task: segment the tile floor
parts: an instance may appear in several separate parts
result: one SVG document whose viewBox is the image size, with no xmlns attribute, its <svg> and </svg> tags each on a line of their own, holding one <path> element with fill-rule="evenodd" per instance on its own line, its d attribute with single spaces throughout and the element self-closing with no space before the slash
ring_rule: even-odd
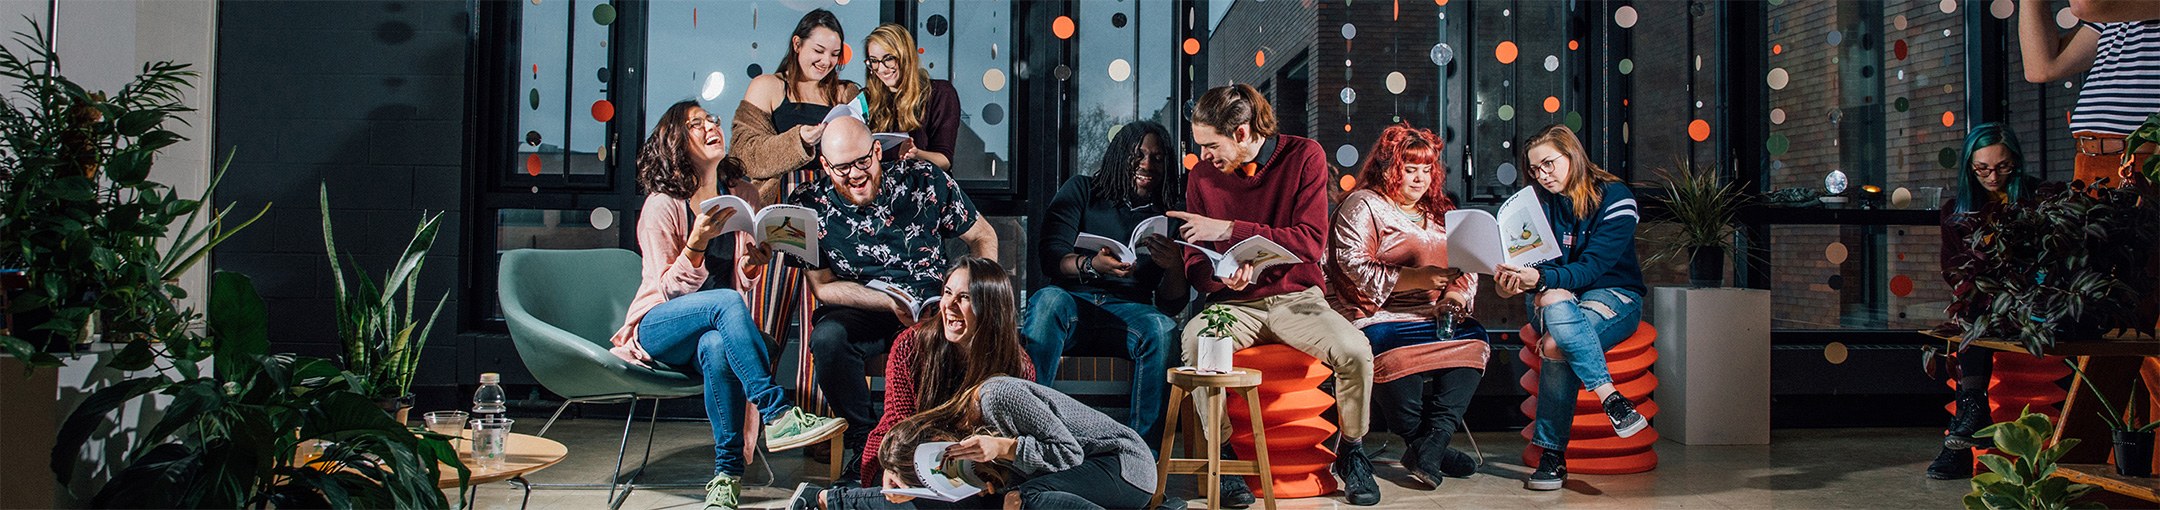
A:
<svg viewBox="0 0 2160 510">
<path fill-rule="evenodd" d="M 1956 508 L 1969 487 L 1965 481 L 1933 481 L 1922 476 L 1941 432 L 1922 429 L 1816 429 L 1774 431 L 1770 446 L 1689 446 L 1669 441 L 1657 443 L 1661 467 L 1648 473 L 1612 476 L 1574 475 L 1563 491 L 1533 492 L 1522 489 L 1519 479 L 1529 470 L 1518 461 L 1525 442 L 1518 433 L 1476 432 L 1486 464 L 1472 478 L 1447 480 L 1437 489 L 1425 490 L 1393 463 L 1377 467 L 1384 498 L 1378 509 L 1668 509 L 1791 509 L 1890 508 L 1907 510 Z M 537 483 L 604 483 L 612 468 L 622 422 L 598 419 L 560 421 L 548 436 L 567 444 L 572 455 L 562 463 L 528 477 Z M 710 476 L 711 438 L 703 422 L 661 422 L 651 463 L 643 482 L 700 484 Z M 826 467 L 792 450 L 772 457 L 771 472 L 779 478 L 767 487 L 746 487 L 743 508 L 782 508 L 796 481 L 825 484 Z M 605 508 L 607 491 L 534 490 L 527 508 L 541 510 Z M 702 489 L 635 490 L 623 508 L 697 510 L 702 497 Z M 519 508 L 521 490 L 505 483 L 479 487 L 477 508 Z M 1352 508 L 1337 496 L 1279 501 L 1281 509 Z M 1192 500 L 1192 508 L 1206 507 L 1187 476 L 1173 477 L 1172 492 Z M 1375 436 L 1372 444 L 1386 443 L 1375 457 L 1385 462 L 1398 458 L 1402 443 L 1391 436 Z M 770 480 L 764 467 L 752 464 L 747 479 L 752 485 Z M 629 462 L 636 463 L 640 435 L 634 435 Z M 1458 436 L 1456 446 L 1468 451 L 1469 443 Z"/>
</svg>

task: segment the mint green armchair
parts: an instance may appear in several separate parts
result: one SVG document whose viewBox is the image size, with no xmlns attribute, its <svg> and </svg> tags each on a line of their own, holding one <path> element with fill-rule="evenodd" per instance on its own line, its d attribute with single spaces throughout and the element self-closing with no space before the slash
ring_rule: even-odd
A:
<svg viewBox="0 0 2160 510">
<path fill-rule="evenodd" d="M 527 368 L 545 388 L 567 399 L 538 433 L 542 436 L 571 403 L 629 403 L 613 479 L 610 484 L 527 484 L 532 488 L 609 488 L 611 509 L 619 506 L 633 488 L 646 487 L 635 484 L 644 463 L 624 483 L 621 470 L 638 401 L 653 400 L 645 457 L 648 462 L 659 399 L 703 395 L 703 383 L 692 375 L 631 365 L 610 353 L 611 337 L 621 326 L 640 282 L 641 260 L 635 252 L 619 249 L 561 250 L 520 249 L 503 254 L 499 267 L 498 296 L 514 345 Z"/>
</svg>

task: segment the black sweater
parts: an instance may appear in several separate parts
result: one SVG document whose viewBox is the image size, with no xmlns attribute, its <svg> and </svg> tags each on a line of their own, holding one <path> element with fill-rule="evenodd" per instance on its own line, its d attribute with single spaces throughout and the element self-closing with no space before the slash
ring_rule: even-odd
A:
<svg viewBox="0 0 2160 510">
<path fill-rule="evenodd" d="M 1128 206 L 1094 196 L 1091 176 L 1074 176 L 1063 184 L 1046 210 L 1036 249 L 1039 264 L 1056 285 L 1070 291 L 1102 293 L 1132 302 L 1154 304 L 1166 310 L 1180 308 L 1186 296 L 1157 296 L 1156 292 L 1165 271 L 1149 257 L 1137 257 L 1132 277 L 1118 278 L 1106 275 L 1084 282 L 1062 274 L 1062 260 L 1065 255 L 1086 252 L 1074 250 L 1074 245 L 1079 233 L 1087 233 L 1121 241 L 1128 240 L 1134 228 L 1148 218 L 1164 214 L 1165 210 L 1158 200 L 1142 206 Z"/>
</svg>

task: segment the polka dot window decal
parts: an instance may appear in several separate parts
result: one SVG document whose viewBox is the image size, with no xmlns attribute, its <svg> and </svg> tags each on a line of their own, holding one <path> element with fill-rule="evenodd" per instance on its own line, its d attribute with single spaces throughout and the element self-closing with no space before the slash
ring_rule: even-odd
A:
<svg viewBox="0 0 2160 510">
<path fill-rule="evenodd" d="M 1945 147 L 1938 152 L 1938 164 L 1945 169 L 1955 169 L 1961 160 L 1959 151 L 1955 148 L 1949 147 Z"/>
<path fill-rule="evenodd" d="M 1345 104 L 1353 104 L 1357 97 L 1356 91 L 1352 88 L 1344 87 L 1339 94 L 1341 101 Z"/>
<path fill-rule="evenodd" d="M 1942 124 L 1946 127 L 1954 126 L 1955 122 L 1955 116 L 1954 112 L 1945 111 L 1942 116 Z"/>
<path fill-rule="evenodd" d="M 2055 20 L 2057 25 L 2063 29 L 2070 29 L 2076 27 L 2080 21 L 2067 7 L 2061 9 L 2056 13 Z"/>
<path fill-rule="evenodd" d="M 1515 184 L 1520 176 L 1519 173 L 1511 163 L 1501 163 L 1495 170 L 1495 177 L 1504 185 L 1511 185 Z"/>
<path fill-rule="evenodd" d="M 1200 43 L 1194 38 L 1187 38 L 1183 44 L 1183 51 L 1188 55 L 1196 55 L 1200 49 Z"/>
<path fill-rule="evenodd" d="M 1631 6 L 1622 6 L 1615 11 L 1613 17 L 1614 23 L 1621 28 L 1631 28 L 1639 21 L 1639 15 L 1635 8 Z"/>
<path fill-rule="evenodd" d="M 1557 56 L 1548 55 L 1544 60 L 1544 69 L 1548 71 L 1556 71 L 1559 66 L 1560 62 Z"/>
<path fill-rule="evenodd" d="M 1130 63 L 1123 59 L 1115 59 L 1109 63 L 1107 71 L 1109 76 L 1113 81 L 1120 82 L 1124 82 L 1130 77 L 1131 71 Z"/>
<path fill-rule="evenodd" d="M 1500 120 L 1505 121 L 1513 120 L 1515 112 L 1514 109 L 1511 105 L 1503 105 L 1498 108 L 1497 113 Z"/>
<path fill-rule="evenodd" d="M 1765 141 L 1765 148 L 1770 155 L 1775 156 L 1780 156 L 1786 153 L 1790 148 L 1790 142 L 1789 138 L 1782 134 L 1773 134 Z"/>
<path fill-rule="evenodd" d="M 1345 40 L 1354 39 L 1357 33 L 1357 29 L 1354 24 L 1346 23 L 1341 27 L 1341 35 Z"/>
<path fill-rule="evenodd" d="M 1909 49 L 1906 40 L 1900 39 L 1893 43 L 1893 53 L 1895 58 L 1899 60 L 1904 60 L 1907 58 Z"/>
<path fill-rule="evenodd" d="M 1841 242 L 1832 242 L 1827 245 L 1824 252 L 1825 259 L 1834 265 L 1840 265 L 1846 262 L 1849 254 L 1847 246 Z"/>
<path fill-rule="evenodd" d="M 1543 102 L 1543 106 L 1546 112 L 1551 113 L 1557 112 L 1560 106 L 1560 101 L 1555 96 L 1548 96 Z"/>
<path fill-rule="evenodd" d="M 1777 55 L 1782 54 L 1782 44 L 1774 44 L 1772 50 L 1773 55 Z"/>
<path fill-rule="evenodd" d="M 596 121 L 603 122 L 607 122 L 611 120 L 614 114 L 614 108 L 610 102 L 606 100 L 600 100 L 593 103 L 591 110 L 591 115 Z"/>
<path fill-rule="evenodd" d="M 1503 64 L 1511 64 L 1518 58 L 1518 49 L 1514 42 L 1508 41 L 1502 41 L 1497 46 L 1495 52 L 1495 56 L 1498 61 Z"/>
<path fill-rule="evenodd" d="M 1583 128 L 1583 116 L 1578 112 L 1570 111 L 1563 117 L 1563 124 L 1567 126 L 1570 130 L 1580 132 Z"/>
<path fill-rule="evenodd" d="M 1446 66 L 1451 62 L 1454 55 L 1452 47 L 1445 43 L 1435 44 L 1428 52 L 1428 57 L 1435 65 L 1442 66 Z"/>
<path fill-rule="evenodd" d="M 1253 61 L 1256 67 L 1264 67 L 1266 60 L 1265 50 L 1256 50 Z"/>
<path fill-rule="evenodd" d="M 1894 100 L 1893 105 L 1897 112 L 1905 112 L 1909 110 L 1910 102 L 1908 98 L 1900 97 Z"/>
<path fill-rule="evenodd" d="M 1774 108 L 1770 113 L 1770 118 L 1773 124 L 1781 124 L 1785 122 L 1787 114 L 1782 108 Z"/>
<path fill-rule="evenodd" d="M 1006 85 L 1006 78 L 1002 71 L 994 68 L 985 71 L 982 80 L 983 87 L 988 91 L 993 92 L 999 91 Z"/>
<path fill-rule="evenodd" d="M 1127 23 L 1127 16 L 1123 12 L 1113 14 L 1111 20 L 1112 25 L 1117 28 L 1124 28 Z"/>
<path fill-rule="evenodd" d="M 1946 14 L 1954 13 L 1958 6 L 1958 0 L 1942 0 L 1939 4 L 1939 9 Z"/>
<path fill-rule="evenodd" d="M 1914 285 L 1913 281 L 1909 276 L 1903 275 L 1899 275 L 1892 278 L 1889 284 L 1889 288 L 1892 294 L 1898 297 L 1906 297 L 1912 293 Z"/>
<path fill-rule="evenodd" d="M 529 130 L 526 134 L 525 140 L 528 146 L 539 146 L 543 140 L 541 134 L 536 131 Z"/>
<path fill-rule="evenodd" d="M 842 57 L 839 65 L 846 65 L 852 62 L 852 57 L 853 53 L 852 46 L 844 43 Z"/>
<path fill-rule="evenodd" d="M 717 99 L 724 91 L 726 82 L 723 74 L 716 71 L 708 74 L 703 83 L 698 97 L 702 101 L 712 101 Z"/>
<path fill-rule="evenodd" d="M 535 110 L 539 107 L 540 97 L 539 91 L 535 88 L 530 90 L 528 96 L 528 100 L 530 108 Z"/>
<path fill-rule="evenodd" d="M 1630 74 L 1634 69 L 1634 64 L 1631 59 L 1622 59 L 1617 65 L 1618 71 L 1624 75 Z"/>
<path fill-rule="evenodd" d="M 1193 169 L 1197 165 L 1198 161 L 1197 155 L 1188 153 L 1182 157 L 1182 163 L 1184 167 L 1189 170 Z"/>
<path fill-rule="evenodd" d="M 608 25 L 617 19 L 617 13 L 615 8 L 612 4 L 602 3 L 595 6 L 592 13 L 593 20 L 598 24 L 603 25 Z"/>
<path fill-rule="evenodd" d="M 1789 84 L 1790 76 L 1787 70 L 1783 68 L 1774 68 L 1767 74 L 1767 85 L 1774 90 L 1782 90 Z"/>
<path fill-rule="evenodd" d="M 1695 119 L 1688 126 L 1688 132 L 1691 139 L 1698 142 L 1702 142 L 1707 141 L 1711 133 L 1709 124 L 1704 119 Z"/>
<path fill-rule="evenodd" d="M 1355 188 L 1356 184 L 1356 177 L 1349 175 L 1343 175 L 1339 180 L 1340 189 L 1344 191 L 1349 191 Z"/>
<path fill-rule="evenodd" d="M 590 216 L 590 222 L 594 229 L 605 230 L 612 226 L 614 220 L 612 211 L 605 207 L 597 207 L 592 212 Z"/>
<path fill-rule="evenodd" d="M 982 109 L 982 117 L 983 121 L 991 125 L 997 125 L 1002 122 L 1005 114 L 1002 105 L 995 103 L 988 103 Z"/>
<path fill-rule="evenodd" d="M 1359 156 L 1357 148 L 1353 145 L 1346 144 L 1338 147 L 1335 153 L 1336 161 L 1340 166 L 1347 167 L 1355 166 Z"/>
<path fill-rule="evenodd" d="M 1579 50 L 1580 46 L 1579 41 L 1575 40 L 1570 40 L 1567 47 L 1571 50 Z"/>
<path fill-rule="evenodd" d="M 1060 39 L 1068 39 L 1073 35 L 1075 28 L 1073 20 L 1067 16 L 1059 16 L 1054 19 L 1052 26 L 1053 35 Z"/>
<path fill-rule="evenodd" d="M 1838 46 L 1842 41 L 1843 35 L 1841 31 L 1833 30 L 1827 34 L 1827 43 L 1832 46 Z"/>
<path fill-rule="evenodd" d="M 1832 342 L 1825 346 L 1823 352 L 1826 361 L 1832 364 L 1841 364 L 1847 360 L 1849 355 L 1849 351 L 1846 345 L 1841 342 Z"/>
<path fill-rule="evenodd" d="M 2007 19 L 2015 13 L 2015 4 L 2010 0 L 1994 0 L 1990 6 L 1990 14 L 1998 19 Z"/>
<path fill-rule="evenodd" d="M 1894 27 L 1898 30 L 1904 30 L 1908 28 L 1908 20 L 1905 15 L 1900 14 L 1893 17 L 1892 22 Z"/>
<path fill-rule="evenodd" d="M 525 164 L 525 169 L 528 174 L 532 176 L 537 176 L 541 174 L 542 166 L 542 161 L 540 155 L 536 154 L 529 154 L 526 159 Z"/>
<path fill-rule="evenodd" d="M 1387 90 L 1394 94 L 1400 94 L 1406 89 L 1407 83 L 1407 77 L 1400 72 L 1392 72 L 1387 75 L 1385 82 Z"/>
</svg>

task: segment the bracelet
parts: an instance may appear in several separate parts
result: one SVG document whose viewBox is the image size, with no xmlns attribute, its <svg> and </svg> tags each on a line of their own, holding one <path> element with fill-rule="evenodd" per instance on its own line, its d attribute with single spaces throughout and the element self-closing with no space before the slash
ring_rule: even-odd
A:
<svg viewBox="0 0 2160 510">
<path fill-rule="evenodd" d="M 686 246 L 686 249 L 693 252 L 703 254 L 707 251 L 705 250 Z"/>
</svg>

